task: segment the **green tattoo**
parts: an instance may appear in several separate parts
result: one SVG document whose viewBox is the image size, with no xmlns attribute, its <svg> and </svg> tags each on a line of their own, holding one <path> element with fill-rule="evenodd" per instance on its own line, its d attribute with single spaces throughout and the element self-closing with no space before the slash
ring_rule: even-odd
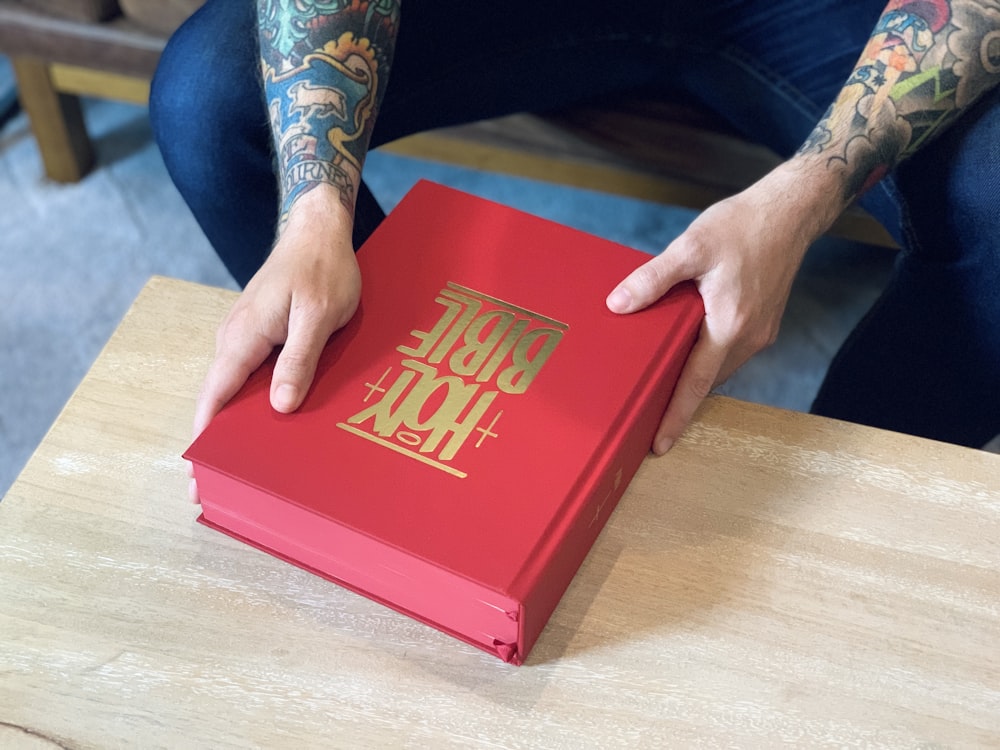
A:
<svg viewBox="0 0 1000 750">
<path fill-rule="evenodd" d="M 829 154 L 828 166 L 842 171 L 846 177 L 845 200 L 849 202 L 870 188 L 900 161 L 915 152 L 1000 81 L 1000 0 L 892 0 L 884 11 L 857 66 L 838 97 L 800 149 L 799 154 Z"/>
</svg>

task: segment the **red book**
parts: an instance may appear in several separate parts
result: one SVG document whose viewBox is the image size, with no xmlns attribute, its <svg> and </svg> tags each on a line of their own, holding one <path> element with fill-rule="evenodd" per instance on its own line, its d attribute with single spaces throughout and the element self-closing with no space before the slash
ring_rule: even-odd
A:
<svg viewBox="0 0 1000 750">
<path fill-rule="evenodd" d="M 260 368 L 184 454 L 194 464 L 204 523 L 422 621 L 514 664 L 522 663 L 644 457 L 704 315 L 701 299 L 691 284 L 681 285 L 648 310 L 622 317 L 606 310 L 606 294 L 648 255 L 428 181 L 413 188 L 358 252 L 364 283 L 360 309 L 348 325 L 333 336 L 324 351 L 314 384 L 299 412 L 286 416 L 270 409 L 268 395 L 273 359 Z"/>
</svg>

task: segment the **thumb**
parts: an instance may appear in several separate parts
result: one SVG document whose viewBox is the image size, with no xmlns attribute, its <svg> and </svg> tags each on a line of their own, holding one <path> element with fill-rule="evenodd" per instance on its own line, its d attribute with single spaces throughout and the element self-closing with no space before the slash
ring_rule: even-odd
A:
<svg viewBox="0 0 1000 750">
<path fill-rule="evenodd" d="M 314 317 L 304 313 L 296 313 L 293 308 L 289 321 L 288 336 L 276 362 L 272 378 L 270 397 L 272 408 L 283 413 L 289 413 L 297 409 L 304 399 L 313 381 L 321 352 L 331 332 L 318 323 Z"/>
<path fill-rule="evenodd" d="M 618 284 L 607 298 L 606 303 L 611 312 L 623 314 L 639 311 L 652 304 L 664 295 L 676 284 L 691 278 L 690 274 L 685 275 L 682 268 L 671 262 L 666 251 L 637 268 Z"/>
</svg>

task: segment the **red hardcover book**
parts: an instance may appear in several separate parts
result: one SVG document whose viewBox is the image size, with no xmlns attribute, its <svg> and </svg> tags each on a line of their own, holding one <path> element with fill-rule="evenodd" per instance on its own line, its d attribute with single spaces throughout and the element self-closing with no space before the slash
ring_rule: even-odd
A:
<svg viewBox="0 0 1000 750">
<path fill-rule="evenodd" d="M 649 309 L 625 317 L 608 312 L 603 300 L 616 283 L 648 258 L 637 251 L 431 182 L 415 185 L 358 253 L 364 284 L 359 312 L 325 347 L 314 384 L 299 412 L 286 416 L 270 409 L 268 395 L 273 359 L 260 368 L 184 454 L 193 464 L 206 524 L 409 615 L 512 663 L 522 663 L 644 457 L 703 317 L 702 301 L 691 284 L 681 285 Z"/>
</svg>

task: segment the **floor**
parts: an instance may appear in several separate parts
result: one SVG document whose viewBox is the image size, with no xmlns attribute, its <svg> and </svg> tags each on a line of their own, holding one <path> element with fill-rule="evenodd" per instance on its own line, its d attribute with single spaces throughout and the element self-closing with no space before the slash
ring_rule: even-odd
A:
<svg viewBox="0 0 1000 750">
<path fill-rule="evenodd" d="M 78 185 L 56 185 L 45 180 L 25 115 L 15 112 L 0 120 L 0 410 L 0 497 L 4 495 L 150 274 L 161 274 L 221 286 L 234 287 L 170 182 L 151 137 L 144 108 L 100 101 L 87 101 L 85 114 L 98 151 L 98 168 Z M 892 252 L 826 240 L 811 250 L 795 287 L 778 343 L 743 368 L 722 390 L 739 398 L 797 410 L 807 410 L 831 355 L 880 290 L 892 259 Z M 369 159 L 365 174 L 376 196 L 388 210 L 421 177 L 437 180 L 654 253 L 682 231 L 694 214 L 689 211 L 375 153 Z M 0 104 L 11 79 L 0 58 Z"/>
</svg>

